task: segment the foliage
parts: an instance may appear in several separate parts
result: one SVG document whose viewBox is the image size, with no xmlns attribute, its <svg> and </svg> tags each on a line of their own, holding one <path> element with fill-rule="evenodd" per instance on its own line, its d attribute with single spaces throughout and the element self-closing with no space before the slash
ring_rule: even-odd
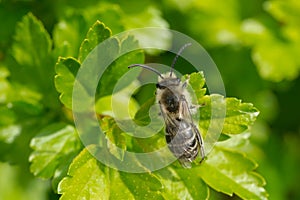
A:
<svg viewBox="0 0 300 200">
<path fill-rule="evenodd" d="M 15 165 L 13 167 L 0 163 L 1 185 L 7 185 L 0 189 L 0 198 L 29 199 L 99 199 L 191 199 L 227 199 L 231 197 L 246 199 L 267 199 L 269 193 L 271 199 L 299 198 L 298 179 L 297 166 L 300 160 L 297 149 L 299 141 L 299 126 L 298 122 L 300 110 L 293 104 L 298 103 L 299 70 L 300 62 L 298 57 L 300 44 L 299 25 L 300 3 L 295 0 L 282 1 L 276 0 L 265 1 L 259 0 L 248 2 L 233 0 L 224 2 L 216 1 L 187 1 L 167 0 L 160 2 L 147 0 L 126 2 L 116 1 L 91 1 L 83 3 L 79 1 L 45 1 L 0 2 L 0 20 L 3 27 L 0 38 L 0 160 Z M 113 38 L 114 34 L 127 30 L 146 26 L 155 26 L 175 29 L 193 37 L 207 49 L 218 65 L 227 90 L 227 95 L 236 97 L 225 97 L 218 94 L 208 94 L 205 83 L 205 74 L 201 72 L 196 73 L 188 66 L 179 70 L 190 77 L 189 84 L 195 93 L 200 115 L 199 125 L 202 135 L 206 138 L 209 124 L 218 124 L 218 119 L 211 118 L 212 101 L 218 102 L 216 109 L 226 106 L 226 114 L 220 139 L 202 164 L 195 162 L 191 169 L 183 169 L 177 162 L 157 171 L 138 174 L 126 173 L 106 166 L 93 157 L 91 153 L 97 152 L 97 145 L 93 144 L 86 146 L 82 145 L 73 121 L 72 110 L 72 95 L 74 82 L 78 71 L 88 54 L 100 43 L 106 39 L 112 38 L 115 44 L 109 50 L 121 52 L 128 46 L 138 47 L 139 43 L 148 43 L 157 42 L 166 47 L 170 46 L 171 39 L 170 35 L 149 34 L 142 40 L 139 35 L 129 35 L 124 38 Z M 166 145 L 163 129 L 152 137 L 144 139 L 129 136 L 116 124 L 116 118 L 133 118 L 136 123 L 145 125 L 150 122 L 149 110 L 152 105 L 155 87 L 151 85 L 143 86 L 132 97 L 130 91 L 140 84 L 132 79 L 116 93 L 119 100 L 115 106 L 122 114 L 126 110 L 125 99 L 129 99 L 130 114 L 114 116 L 110 104 L 115 83 L 128 71 L 127 66 L 134 63 L 159 62 L 169 65 L 174 55 L 150 50 L 144 51 L 136 50 L 122 56 L 113 62 L 101 78 L 95 96 L 95 107 L 99 120 L 99 124 L 105 133 L 107 145 L 109 151 L 117 160 L 124 160 L 124 151 L 141 152 L 148 152 Z M 179 59 L 177 66 L 183 66 L 185 61 Z M 49 188 L 48 180 L 52 182 L 52 188 Z M 240 98 L 255 104 L 245 103 Z M 37 177 L 47 180 L 42 182 Z M 83 82 L 83 92 L 86 87 Z M 261 114 L 257 121 L 259 110 Z"/>
</svg>

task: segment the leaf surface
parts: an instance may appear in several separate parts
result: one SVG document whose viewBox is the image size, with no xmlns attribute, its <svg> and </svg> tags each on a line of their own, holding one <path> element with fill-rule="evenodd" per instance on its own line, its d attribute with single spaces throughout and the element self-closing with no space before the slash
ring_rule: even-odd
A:
<svg viewBox="0 0 300 200">
<path fill-rule="evenodd" d="M 51 178 L 54 174 L 60 164 L 68 165 L 71 158 L 75 156 L 80 148 L 80 144 L 73 126 L 62 124 L 52 124 L 42 130 L 41 131 L 38 136 L 34 137 L 31 141 L 30 146 L 34 150 L 30 156 L 29 160 L 31 163 L 30 169 L 33 174 L 40 177 L 45 178 Z"/>
</svg>

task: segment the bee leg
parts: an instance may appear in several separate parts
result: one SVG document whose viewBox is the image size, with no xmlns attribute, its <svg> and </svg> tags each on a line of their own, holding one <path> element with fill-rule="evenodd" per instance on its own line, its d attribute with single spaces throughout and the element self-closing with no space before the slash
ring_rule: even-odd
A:
<svg viewBox="0 0 300 200">
<path fill-rule="evenodd" d="M 188 84 L 190 77 L 190 75 L 188 75 L 187 79 L 183 82 L 182 87 L 182 88 L 186 88 Z"/>
<path fill-rule="evenodd" d="M 205 159 L 206 155 L 205 156 L 204 144 L 203 139 L 197 127 L 193 124 L 192 124 L 194 132 L 196 133 L 196 136 L 199 143 L 200 153 L 201 158 L 200 163 Z"/>
<path fill-rule="evenodd" d="M 198 110 L 201 106 L 197 105 L 191 105 L 189 108 L 189 109 L 192 114 L 196 114 Z"/>
</svg>

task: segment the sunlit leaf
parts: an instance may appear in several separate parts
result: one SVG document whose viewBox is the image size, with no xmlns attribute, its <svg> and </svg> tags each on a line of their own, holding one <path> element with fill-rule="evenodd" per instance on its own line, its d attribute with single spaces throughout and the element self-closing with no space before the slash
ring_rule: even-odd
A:
<svg viewBox="0 0 300 200">
<path fill-rule="evenodd" d="M 187 169 L 179 168 L 174 168 L 168 167 L 155 172 L 155 174 L 159 177 L 164 188 L 162 195 L 166 199 L 167 199 L 172 196 L 172 199 L 197 199 L 201 200 L 201 199 L 205 200 L 209 198 L 209 189 L 205 182 L 198 176 L 195 175 L 197 174 L 193 174 L 193 171 Z"/>
<path fill-rule="evenodd" d="M 121 179 L 126 185 L 133 195 L 134 195 L 135 199 L 141 199 L 143 198 L 148 199 L 146 198 L 153 199 L 163 199 L 163 198 L 160 191 L 162 188 L 162 186 L 158 178 L 151 173 L 144 173 L 138 174 L 130 173 L 120 172 L 120 177 Z"/>
<path fill-rule="evenodd" d="M 244 199 L 267 199 L 268 195 L 266 191 L 263 186 L 266 184 L 262 176 L 257 173 L 253 171 L 257 166 L 257 164 L 242 154 L 222 147 L 217 145 L 208 157 L 206 161 L 201 164 L 201 166 L 194 168 L 195 172 L 194 173 L 201 177 L 209 186 L 216 190 L 232 196 L 234 193 Z"/>
<path fill-rule="evenodd" d="M 129 36 L 120 41 L 119 44 L 120 45 L 115 47 L 121 56 L 115 60 L 113 62 L 106 70 L 102 76 L 99 83 L 98 92 L 100 97 L 102 96 L 111 95 L 113 91 L 116 92 L 121 89 L 122 89 L 127 86 L 132 82 L 132 79 L 128 78 L 121 83 L 118 88 L 114 88 L 119 79 L 127 72 L 128 72 L 128 68 L 127 67 L 132 64 L 141 63 L 145 62 L 144 61 L 144 55 L 143 51 L 139 50 L 133 51 L 126 54 L 123 54 L 126 52 L 132 49 L 138 48 L 139 46 L 137 41 L 133 36 Z M 132 78 L 135 77 L 133 73 Z"/>
<path fill-rule="evenodd" d="M 86 37 L 83 41 L 80 47 L 79 57 L 79 61 L 82 63 L 89 53 L 100 43 L 107 39 L 111 36 L 111 30 L 102 23 L 103 22 L 97 21 L 89 30 Z"/>
<path fill-rule="evenodd" d="M 80 148 L 80 144 L 78 139 L 76 135 L 74 127 L 69 125 L 59 124 L 53 124 L 43 129 L 38 136 L 34 137 L 31 141 L 30 146 L 34 150 L 29 159 L 32 163 L 30 169 L 33 174 L 40 177 L 45 178 L 51 178 L 54 174 L 60 164 L 63 163 L 67 166 L 73 156 L 74 157 Z"/>
<path fill-rule="evenodd" d="M 88 152 L 97 150 L 91 146 L 91 148 L 87 149 L 86 148 L 74 159 L 69 168 L 68 172 L 68 176 L 63 179 L 60 183 L 58 187 L 58 193 L 63 195 L 59 198 L 62 200 L 65 199 L 69 200 L 81 198 L 79 199 L 99 199 L 97 198 L 108 199 L 109 197 L 109 178 L 104 174 L 106 173 L 99 168 L 98 161 Z"/>
<path fill-rule="evenodd" d="M 60 101 L 67 107 L 71 109 L 72 107 L 72 95 L 74 83 L 80 64 L 75 59 L 71 58 L 63 58 L 61 57 L 56 64 L 55 69 L 56 73 L 55 80 L 55 86 L 58 92 L 60 92 Z"/>
<path fill-rule="evenodd" d="M 113 155 L 120 160 L 123 160 L 124 154 L 124 153 L 126 150 L 126 139 L 125 139 L 123 131 L 118 127 L 112 118 L 106 117 L 101 120 L 101 126 L 102 130 L 105 134 L 107 139 L 107 146 L 111 154 Z"/>
<path fill-rule="evenodd" d="M 66 177 L 60 182 L 58 192 L 62 195 L 60 199 L 66 199 L 70 200 L 79 198 L 84 199 L 133 199 L 150 198 L 152 197 L 159 198 L 160 196 L 157 190 L 161 188 L 160 182 L 158 181 L 156 177 L 151 174 L 133 174 L 118 171 L 103 165 L 99 162 L 91 155 L 97 152 L 96 146 L 91 145 L 84 149 L 73 161 L 68 171 L 68 176 Z"/>
</svg>

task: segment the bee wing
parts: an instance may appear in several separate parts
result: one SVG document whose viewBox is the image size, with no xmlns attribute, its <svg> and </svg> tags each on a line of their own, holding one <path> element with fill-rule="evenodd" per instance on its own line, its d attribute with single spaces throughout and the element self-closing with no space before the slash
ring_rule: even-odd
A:
<svg viewBox="0 0 300 200">
<path fill-rule="evenodd" d="M 190 121 L 192 123 L 193 123 L 192 114 L 191 114 L 189 106 L 186 100 L 184 95 L 182 95 L 180 99 L 179 112 L 179 119 L 186 119 Z"/>
<path fill-rule="evenodd" d="M 180 105 L 180 109 L 181 111 L 178 116 L 183 115 L 181 116 L 187 119 L 189 118 L 194 132 L 195 132 L 197 139 L 199 143 L 200 152 L 201 156 L 201 163 L 204 160 L 205 156 L 204 144 L 203 139 L 198 128 L 197 127 L 194 123 L 193 121 L 192 114 L 191 114 L 189 106 L 184 96 L 181 97 Z"/>
<path fill-rule="evenodd" d="M 177 119 L 175 119 L 165 112 L 161 105 L 162 104 L 159 104 L 161 113 L 162 116 L 166 125 L 167 133 L 170 134 L 175 131 L 172 130 L 177 127 L 178 122 L 175 120 Z"/>
</svg>

